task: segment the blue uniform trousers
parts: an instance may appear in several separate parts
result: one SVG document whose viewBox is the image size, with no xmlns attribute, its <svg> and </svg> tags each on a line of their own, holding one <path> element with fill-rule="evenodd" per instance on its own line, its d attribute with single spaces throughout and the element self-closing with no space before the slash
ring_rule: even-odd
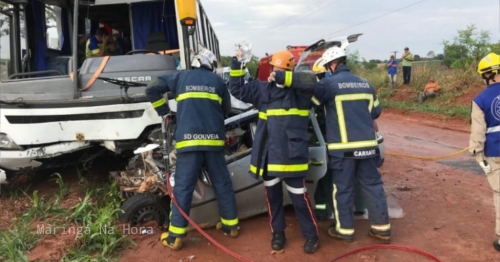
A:
<svg viewBox="0 0 500 262">
<path fill-rule="evenodd" d="M 270 177 L 264 172 L 264 180 L 265 190 L 268 206 L 269 217 L 272 231 L 273 233 L 280 232 L 284 232 L 286 226 L 283 202 L 283 187 L 282 182 L 284 181 L 293 205 L 303 236 L 307 239 L 313 239 L 318 237 L 318 228 L 313 209 L 309 200 L 309 197 L 306 191 L 305 177 Z"/>
<path fill-rule="evenodd" d="M 192 200 L 193 192 L 200 174 L 202 166 L 206 166 L 215 194 L 222 222 L 224 228 L 233 229 L 239 226 L 237 215 L 237 211 L 235 197 L 229 172 L 226 163 L 223 151 L 197 151 L 195 152 L 186 152 L 177 154 L 176 172 L 174 178 L 175 183 L 173 189 L 175 197 L 179 205 L 186 214 L 189 215 Z M 173 203 L 172 206 L 169 230 L 169 236 L 178 237 L 185 237 L 188 224 L 187 220 L 185 219 Z"/>
<path fill-rule="evenodd" d="M 315 193 L 314 192 L 315 208 L 317 210 L 324 210 L 328 213 L 333 212 L 333 208 L 332 193 L 333 192 L 332 173 L 328 171 L 326 175 L 319 180 L 318 181 Z M 360 184 L 355 179 L 354 186 L 354 210 L 357 211 L 364 212 L 366 207 L 363 196 L 362 196 Z"/>
<path fill-rule="evenodd" d="M 351 235 L 354 233 L 354 216 L 352 208 L 354 204 L 354 183 L 356 178 L 359 182 L 360 188 L 365 200 L 369 215 L 371 227 L 379 231 L 385 231 L 390 229 L 388 209 L 382 178 L 377 168 L 377 157 L 364 159 L 355 159 L 345 158 L 343 159 L 331 157 L 329 165 L 333 183 L 333 195 L 334 209 L 336 221 L 336 229 L 340 234 Z"/>
</svg>

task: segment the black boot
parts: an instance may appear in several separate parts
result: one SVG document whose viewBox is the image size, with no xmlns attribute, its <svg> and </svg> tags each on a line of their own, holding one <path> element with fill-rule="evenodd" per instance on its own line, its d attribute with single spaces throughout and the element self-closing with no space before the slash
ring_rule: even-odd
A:
<svg viewBox="0 0 500 262">
<path fill-rule="evenodd" d="M 330 227 L 328 231 L 329 236 L 330 236 L 337 239 L 346 241 L 347 242 L 353 242 L 354 240 L 354 235 L 344 235 L 339 233 L 336 229 L 336 221 L 334 221 Z"/>
<path fill-rule="evenodd" d="M 285 233 L 283 232 L 277 232 L 273 234 L 272 242 L 271 240 L 272 252 L 274 254 L 282 254 L 284 251 L 284 246 L 286 242 Z"/>
<path fill-rule="evenodd" d="M 379 240 L 383 243 L 385 244 L 389 244 L 391 241 L 391 231 L 389 230 L 385 231 L 381 231 L 375 230 L 372 228 L 369 232 L 369 236 L 373 237 Z"/>
<path fill-rule="evenodd" d="M 493 242 L 493 246 L 495 250 L 500 252 L 500 244 L 499 242 L 500 240 L 496 240 Z"/>
<path fill-rule="evenodd" d="M 318 237 L 311 239 L 306 239 L 306 241 L 303 247 L 305 253 L 311 254 L 315 252 L 318 246 Z"/>
</svg>

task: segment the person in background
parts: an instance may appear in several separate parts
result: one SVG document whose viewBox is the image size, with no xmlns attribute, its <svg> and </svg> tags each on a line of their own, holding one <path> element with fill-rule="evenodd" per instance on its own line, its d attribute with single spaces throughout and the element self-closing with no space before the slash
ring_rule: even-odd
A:
<svg viewBox="0 0 500 262">
<path fill-rule="evenodd" d="M 123 55 L 123 49 L 124 41 L 120 34 L 116 33 L 112 35 L 113 39 L 113 43 L 112 43 L 114 47 L 114 51 L 109 54 L 111 55 Z"/>
<path fill-rule="evenodd" d="M 411 69 L 412 61 L 414 61 L 414 55 L 410 52 L 408 47 L 406 47 L 402 56 L 403 76 L 403 80 L 404 80 L 403 84 L 410 84 L 411 76 Z"/>
<path fill-rule="evenodd" d="M 497 239 L 493 240 L 493 246 L 495 250 L 500 252 L 500 145 L 500 77 L 499 73 L 500 67 L 500 56 L 494 53 L 490 53 L 479 62 L 477 71 L 485 81 L 487 85 L 486 89 L 484 90 L 473 99 L 471 113 L 471 131 L 469 145 L 469 151 L 473 156 L 486 175 L 486 178 L 492 190 L 496 217 L 496 226 L 495 231 Z"/>
<path fill-rule="evenodd" d="M 440 85 L 437 83 L 435 81 L 433 77 L 430 77 L 426 85 L 425 86 L 424 91 L 419 93 L 418 100 L 420 104 L 423 103 L 424 100 L 429 97 L 435 97 L 440 89 Z"/>
<path fill-rule="evenodd" d="M 114 46 L 110 43 L 114 42 L 112 38 L 104 27 L 102 27 L 97 29 L 95 35 L 89 38 L 86 43 L 86 58 L 97 57 L 107 56 L 112 52 L 114 52 Z"/>
<path fill-rule="evenodd" d="M 397 78 L 397 73 L 398 61 L 396 60 L 395 59 L 394 55 L 392 55 L 391 54 L 390 59 L 387 64 L 388 68 L 389 84 L 391 89 L 392 88 L 397 88 L 396 80 Z"/>
</svg>

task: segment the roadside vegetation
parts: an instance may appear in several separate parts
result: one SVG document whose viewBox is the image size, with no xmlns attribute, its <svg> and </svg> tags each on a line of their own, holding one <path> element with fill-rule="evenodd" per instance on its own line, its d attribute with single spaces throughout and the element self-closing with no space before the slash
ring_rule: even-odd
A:
<svg viewBox="0 0 500 262">
<path fill-rule="evenodd" d="M 0 196 L 0 201 L 25 198 L 30 198 L 26 203 L 27 208 L 19 216 L 14 219 L 9 228 L 0 229 L 0 261 L 45 261 L 49 260 L 66 261 L 82 261 L 89 262 L 118 261 L 121 249 L 135 245 L 127 237 L 116 223 L 116 214 L 120 211 L 121 202 L 117 185 L 109 180 L 97 179 L 88 179 L 77 170 L 79 181 L 73 185 L 67 184 L 58 173 L 51 176 L 51 181 L 57 183 L 58 189 L 53 193 L 45 193 L 44 196 L 39 195 L 38 190 L 23 190 L 19 189 L 3 190 Z M 43 250 L 44 248 L 49 250 L 49 254 L 44 257 L 40 257 L 40 252 L 29 252 L 35 250 Z"/>
<path fill-rule="evenodd" d="M 489 32 L 480 30 L 472 24 L 466 28 L 458 31 L 458 35 L 451 41 L 443 40 L 444 54 L 439 54 L 432 59 L 424 58 L 414 53 L 417 61 L 412 63 L 411 82 L 409 86 L 401 84 L 403 80 L 402 68 L 400 58 L 397 77 L 398 89 L 390 89 L 385 61 L 370 61 L 362 63 L 349 63 L 354 72 L 365 78 L 375 86 L 381 103 L 386 108 L 394 108 L 417 112 L 432 113 L 440 115 L 445 119 L 449 117 L 459 117 L 466 121 L 470 120 L 470 104 L 473 98 L 486 86 L 476 70 L 479 61 L 490 52 L 500 52 L 500 43 L 491 43 Z M 439 85 L 440 83 L 441 89 L 438 96 L 427 100 L 423 104 L 418 103 L 418 93 L 423 91 L 425 85 L 431 75 Z M 357 51 L 350 53 L 350 61 L 359 61 L 360 54 Z"/>
</svg>

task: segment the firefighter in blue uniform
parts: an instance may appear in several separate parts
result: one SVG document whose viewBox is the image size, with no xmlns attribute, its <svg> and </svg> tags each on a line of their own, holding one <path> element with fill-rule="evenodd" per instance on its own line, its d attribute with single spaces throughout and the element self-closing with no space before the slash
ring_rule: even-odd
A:
<svg viewBox="0 0 500 262">
<path fill-rule="evenodd" d="M 343 48 L 335 46 L 328 49 L 322 56 L 325 68 L 332 73 L 331 77 L 322 79 L 318 84 L 313 100 L 326 105 L 326 126 L 329 157 L 328 168 L 333 180 L 333 201 L 335 221 L 328 231 L 330 236 L 350 242 L 354 240 L 354 227 L 353 200 L 355 179 L 359 181 L 368 210 L 371 227 L 369 235 L 378 239 L 385 243 L 390 243 L 390 227 L 387 203 L 380 173 L 377 168 L 379 160 L 379 152 L 375 129 L 373 120 L 379 117 L 382 110 L 372 85 L 364 79 L 352 74 L 346 64 L 347 56 Z"/>
<path fill-rule="evenodd" d="M 500 56 L 494 53 L 490 53 L 481 60 L 478 65 L 477 71 L 485 81 L 487 85 L 486 89 L 476 96 L 472 102 L 471 117 L 471 131 L 469 145 L 469 151 L 486 174 L 486 178 L 493 192 L 494 204 L 496 216 L 496 225 L 495 232 L 497 237 L 493 242 L 493 246 L 496 251 L 500 251 L 500 110 Z"/>
<path fill-rule="evenodd" d="M 331 212 L 333 212 L 332 188 L 333 188 L 331 175 L 328 172 L 318 181 L 316 190 L 314 194 L 315 210 L 315 215 L 318 221 L 326 221 L 330 216 Z M 355 182 L 354 215 L 363 215 L 365 208 L 364 200 L 361 194 L 361 189 L 358 182 L 356 180 Z M 315 111 L 317 120 L 324 138 L 326 138 L 326 117 L 324 104 L 315 107 Z M 319 58 L 314 64 L 312 70 L 319 81 L 325 77 L 330 77 L 331 75 L 326 76 L 326 69 L 324 66 L 323 59 Z"/>
<path fill-rule="evenodd" d="M 286 242 L 285 231 L 286 226 L 283 203 L 283 180 L 292 201 L 300 226 L 302 233 L 306 240 L 303 249 L 305 253 L 314 253 L 318 246 L 318 228 L 306 189 L 305 178 L 308 172 L 309 161 L 308 136 L 307 130 L 311 105 L 311 100 L 317 82 L 313 74 L 301 73 L 292 73 L 294 65 L 294 56 L 287 50 L 276 52 L 270 60 L 273 70 L 267 82 L 258 80 L 251 81 L 245 84 L 245 69 L 241 62 L 241 51 L 232 59 L 230 74 L 230 91 L 235 98 L 247 103 L 251 103 L 260 112 L 251 157 L 250 173 L 258 179 L 263 179 L 268 206 L 272 236 L 271 245 L 273 253 L 282 253 Z M 299 85 L 295 84 L 296 81 L 304 83 Z"/>
<path fill-rule="evenodd" d="M 222 78 L 214 73 L 217 63 L 214 54 L 205 48 L 193 58 L 193 70 L 182 71 L 167 75 L 160 76 L 149 84 L 146 90 L 146 94 L 158 114 L 163 117 L 168 114 L 169 109 L 164 99 L 163 94 L 169 91 L 174 95 L 177 103 L 177 124 L 174 136 L 176 144 L 177 157 L 174 192 L 174 196 L 185 213 L 189 215 L 193 192 L 202 166 L 206 166 L 214 189 L 222 221 L 217 224 L 217 229 L 234 238 L 239 235 L 239 224 L 234 191 L 225 160 L 224 151 L 225 132 L 224 127 L 224 120 L 231 108 L 229 91 Z M 162 244 L 174 250 L 180 250 L 182 246 L 182 238 L 186 237 L 188 222 L 182 216 L 175 205 L 171 205 L 172 208 L 168 232 L 163 233 L 161 237 Z"/>
</svg>

